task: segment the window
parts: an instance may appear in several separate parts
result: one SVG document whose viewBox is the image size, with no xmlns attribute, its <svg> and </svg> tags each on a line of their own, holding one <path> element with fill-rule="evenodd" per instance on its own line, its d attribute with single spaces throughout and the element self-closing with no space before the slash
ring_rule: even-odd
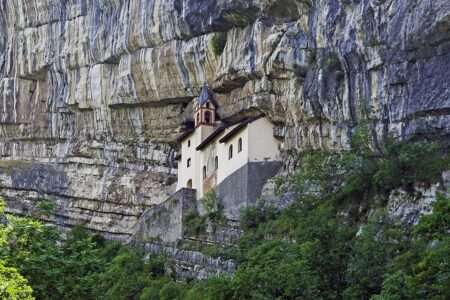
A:
<svg viewBox="0 0 450 300">
<path fill-rule="evenodd" d="M 204 166 L 203 169 L 203 179 L 206 179 L 206 174 L 207 176 L 206 171 L 206 166 Z"/>
<path fill-rule="evenodd" d="M 188 139 L 188 147 L 190 147 L 191 143 L 190 139 L 189 141 Z"/>
<path fill-rule="evenodd" d="M 191 165 L 191 158 L 188 158 L 187 163 L 187 167 L 190 167 Z"/>
<path fill-rule="evenodd" d="M 219 169 L 218 168 L 218 158 L 216 155 L 215 160 L 215 170 Z"/>
<path fill-rule="evenodd" d="M 209 112 L 205 112 L 205 121 L 206 123 L 210 123 L 211 121 L 211 113 Z"/>
<path fill-rule="evenodd" d="M 242 151 L 242 138 L 239 138 L 238 143 L 238 153 Z"/>
<path fill-rule="evenodd" d="M 229 150 L 229 158 L 230 160 L 233 156 L 233 145 L 230 145 Z"/>
</svg>

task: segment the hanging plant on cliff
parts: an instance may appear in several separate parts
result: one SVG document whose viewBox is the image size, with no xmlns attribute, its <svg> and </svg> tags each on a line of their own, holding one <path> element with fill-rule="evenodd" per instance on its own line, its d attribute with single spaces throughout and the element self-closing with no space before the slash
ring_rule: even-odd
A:
<svg viewBox="0 0 450 300">
<path fill-rule="evenodd" d="M 220 56 L 222 54 L 226 44 L 226 36 L 222 35 L 214 35 L 211 40 L 211 47 L 212 45 L 213 52 L 216 56 Z"/>
</svg>

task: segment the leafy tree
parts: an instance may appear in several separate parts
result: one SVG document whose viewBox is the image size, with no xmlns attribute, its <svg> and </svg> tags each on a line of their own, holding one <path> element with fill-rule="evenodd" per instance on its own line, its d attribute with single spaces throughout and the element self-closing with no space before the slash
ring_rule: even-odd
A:
<svg viewBox="0 0 450 300">
<path fill-rule="evenodd" d="M 173 281 L 170 281 L 162 287 L 159 294 L 161 300 L 177 300 L 181 299 L 184 291 L 184 285 L 181 284 Z"/>
<path fill-rule="evenodd" d="M 234 277 L 220 276 L 198 282 L 194 280 L 185 285 L 168 272 L 170 265 L 165 257 L 158 255 L 145 256 L 138 250 L 107 241 L 99 235 L 91 235 L 80 225 L 74 226 L 64 242 L 55 226 L 47 225 L 30 217 L 19 218 L 5 214 L 5 203 L 0 199 L 0 218 L 6 222 L 0 224 L 0 299 L 32 299 L 32 290 L 37 299 L 285 299 L 450 299 L 450 227 L 450 202 L 448 196 L 440 195 L 433 205 L 433 213 L 422 216 L 418 225 L 412 228 L 382 211 L 376 212 L 366 221 L 362 212 L 375 195 L 385 195 L 396 187 L 410 188 L 415 181 L 436 182 L 444 169 L 449 168 L 445 147 L 434 143 L 401 143 L 389 141 L 374 150 L 367 121 L 366 126 L 356 130 L 353 142 L 355 150 L 349 153 L 310 152 L 300 155 L 299 173 L 290 178 L 291 193 L 295 198 L 291 205 L 281 212 L 260 202 L 242 211 L 241 225 L 245 232 L 237 249 L 228 250 L 210 246 L 204 250 L 212 256 L 223 255 L 228 252 L 239 259 L 238 269 Z M 193 214 L 185 217 L 186 230 L 196 233 L 204 230 L 205 217 Z M 215 214 L 220 210 L 216 197 L 212 194 L 205 199 L 209 219 L 220 220 Z"/>
<path fill-rule="evenodd" d="M 449 285 L 450 287 L 450 237 L 447 235 L 450 230 L 449 222 L 450 216 L 450 198 L 439 195 L 433 205 L 433 213 L 429 215 L 423 215 L 420 220 L 419 224 L 414 229 L 414 235 L 412 239 L 411 246 L 401 254 L 396 257 L 392 263 L 388 266 L 388 271 L 384 274 L 383 287 L 381 293 L 373 299 L 391 299 L 395 295 L 399 294 L 406 299 L 450 299 Z M 393 292 L 395 288 L 394 284 L 397 284 L 397 292 Z"/>
<path fill-rule="evenodd" d="M 205 222 L 206 220 L 196 211 L 192 211 L 185 215 L 183 226 L 184 224 L 184 226 L 183 230 L 185 235 L 188 235 L 197 236 L 205 232 L 206 228 Z"/>
<path fill-rule="evenodd" d="M 268 206 L 264 206 L 262 202 L 258 202 L 257 205 L 245 207 L 246 208 L 241 209 L 240 222 L 240 227 L 243 229 L 248 230 L 256 227 L 261 224 L 275 219 L 278 215 L 277 210 L 273 207 Z"/>
<path fill-rule="evenodd" d="M 214 276 L 208 279 L 202 281 L 197 284 L 192 288 L 188 290 L 184 297 L 187 300 L 196 300 L 200 299 L 211 300 L 220 300 L 231 299 L 233 296 L 232 282 L 233 282 L 232 278 L 223 276 L 219 277 Z"/>
<path fill-rule="evenodd" d="M 310 253 L 312 249 L 309 244 L 299 245 L 284 242 L 280 240 L 271 240 L 261 244 L 248 252 L 246 256 L 247 261 L 243 262 L 233 281 L 234 298 L 239 299 L 276 299 L 311 298 L 320 298 L 320 277 L 310 269 L 306 257 Z"/>
<path fill-rule="evenodd" d="M 450 198 L 446 197 L 442 194 L 438 194 L 436 200 L 432 205 L 433 209 L 433 214 L 425 214 L 420 217 L 420 221 L 418 225 L 414 228 L 415 233 L 430 240 L 440 240 L 448 236 L 450 228 Z"/>
<path fill-rule="evenodd" d="M 0 217 L 4 217 L 5 215 L 6 204 L 3 198 L 0 197 Z"/>
<path fill-rule="evenodd" d="M 143 290 L 140 296 L 140 300 L 159 300 L 161 299 L 160 294 L 160 292 L 167 283 L 171 282 L 171 279 L 167 277 L 161 277 L 161 278 L 154 280 L 150 280 L 146 287 Z"/>
<path fill-rule="evenodd" d="M 347 270 L 347 282 L 348 288 L 344 291 L 344 295 L 348 298 L 355 299 L 369 299 L 371 295 L 380 293 L 383 278 L 382 277 L 386 270 L 386 266 L 397 256 L 409 248 L 409 230 L 404 223 L 398 221 L 393 219 L 385 212 L 379 212 L 372 217 L 367 224 L 363 227 L 362 232 L 355 240 L 352 256 L 349 262 Z"/>
<path fill-rule="evenodd" d="M 138 253 L 127 248 L 123 248 L 113 260 L 111 265 L 102 278 L 107 288 L 106 299 L 139 299 L 139 296 L 144 287 L 149 283 L 149 278 L 144 275 L 144 263 L 142 254 Z"/>
<path fill-rule="evenodd" d="M 27 280 L 19 274 L 16 268 L 6 267 L 0 262 L 0 298 L 6 300 L 31 300 L 35 298 L 32 295 L 32 288 L 28 284 Z"/>
<path fill-rule="evenodd" d="M 380 295 L 374 295 L 369 299 L 374 300 L 404 300 L 413 299 L 407 284 L 405 280 L 405 274 L 401 269 L 392 274 L 385 274 L 384 279 L 382 283 L 382 290 Z"/>
<path fill-rule="evenodd" d="M 225 219 L 224 215 L 223 214 L 223 207 L 218 198 L 216 193 L 214 189 L 212 189 L 203 197 L 201 201 L 206 211 L 206 213 L 205 217 L 213 221 L 221 221 Z"/>
</svg>

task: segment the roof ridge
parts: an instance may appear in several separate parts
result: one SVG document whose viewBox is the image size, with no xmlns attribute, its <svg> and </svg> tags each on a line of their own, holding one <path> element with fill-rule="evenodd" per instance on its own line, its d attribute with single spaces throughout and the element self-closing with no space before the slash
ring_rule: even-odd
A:
<svg viewBox="0 0 450 300">
<path fill-rule="evenodd" d="M 213 93 L 211 89 L 206 85 L 205 84 L 202 88 L 201 92 L 198 99 L 198 104 L 200 108 L 207 100 L 208 100 L 212 101 L 215 106 L 218 106 Z"/>
</svg>

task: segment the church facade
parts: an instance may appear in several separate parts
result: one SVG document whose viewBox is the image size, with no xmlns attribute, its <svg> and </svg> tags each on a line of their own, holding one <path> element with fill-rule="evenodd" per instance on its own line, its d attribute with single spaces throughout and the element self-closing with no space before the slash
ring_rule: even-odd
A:
<svg viewBox="0 0 450 300">
<path fill-rule="evenodd" d="M 195 189 L 197 199 L 203 198 L 210 190 L 214 188 L 228 218 L 237 218 L 241 208 L 254 203 L 260 197 L 263 186 L 267 180 L 275 175 L 281 166 L 279 150 L 279 141 L 273 136 L 274 126 L 263 114 L 252 115 L 233 122 L 220 122 L 217 112 L 218 106 L 211 91 L 205 86 L 196 104 L 195 113 L 195 126 L 183 134 L 178 140 L 181 144 L 181 156 L 178 156 L 178 177 L 177 190 L 184 188 Z"/>
</svg>

